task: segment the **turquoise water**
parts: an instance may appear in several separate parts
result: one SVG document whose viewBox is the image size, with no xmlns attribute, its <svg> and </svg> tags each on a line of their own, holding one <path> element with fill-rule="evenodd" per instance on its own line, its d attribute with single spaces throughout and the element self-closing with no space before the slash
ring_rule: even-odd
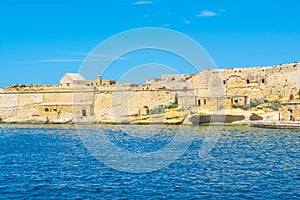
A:
<svg viewBox="0 0 300 200">
<path fill-rule="evenodd" d="M 195 137 L 187 150 L 182 156 L 166 167 L 145 173 L 127 173 L 106 166 L 91 154 L 80 138 L 80 131 L 97 133 L 104 129 L 111 141 L 126 150 L 139 153 L 156 151 L 171 142 L 178 127 L 166 126 L 161 127 L 151 126 L 127 126 L 123 128 L 112 126 L 93 126 L 75 131 L 73 126 L 49 126 L 0 125 L 0 199 L 28 198 L 55 199 L 59 198 L 136 199 L 229 199 L 300 199 L 300 130 L 270 130 L 234 126 L 221 128 L 217 127 L 211 129 L 220 132 L 219 137 L 209 153 L 202 157 L 198 156 L 208 131 L 208 127 L 184 127 L 182 134 L 195 133 Z"/>
</svg>

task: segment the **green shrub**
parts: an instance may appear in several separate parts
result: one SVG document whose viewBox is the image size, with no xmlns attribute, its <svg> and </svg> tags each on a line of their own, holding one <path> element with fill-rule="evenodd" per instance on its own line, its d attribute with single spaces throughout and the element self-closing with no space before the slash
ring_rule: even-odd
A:
<svg viewBox="0 0 300 200">
<path fill-rule="evenodd" d="M 281 106 L 280 102 L 270 102 L 270 104 L 266 107 L 275 111 L 279 111 L 279 109 Z"/>
<path fill-rule="evenodd" d="M 250 104 L 245 104 L 247 105 L 243 105 L 241 108 L 246 111 L 247 109 L 248 111 L 251 107 L 250 106 Z"/>
<path fill-rule="evenodd" d="M 164 107 L 167 109 L 177 108 L 178 107 L 178 103 L 175 102 L 175 103 L 170 104 Z"/>
<path fill-rule="evenodd" d="M 172 103 L 168 105 L 160 105 L 156 107 L 155 107 L 152 109 L 150 109 L 149 114 L 151 115 L 156 114 L 160 114 L 165 112 L 165 109 L 170 109 L 179 107 L 178 106 L 178 102 L 173 102 L 175 103 Z"/>
<path fill-rule="evenodd" d="M 233 104 L 232 107 L 232 108 L 237 109 L 237 108 L 241 108 L 241 105 L 237 104 Z"/>
<path fill-rule="evenodd" d="M 164 105 L 160 105 L 152 109 L 150 109 L 149 114 L 151 115 L 156 114 L 160 114 L 165 112 L 165 106 Z"/>
</svg>

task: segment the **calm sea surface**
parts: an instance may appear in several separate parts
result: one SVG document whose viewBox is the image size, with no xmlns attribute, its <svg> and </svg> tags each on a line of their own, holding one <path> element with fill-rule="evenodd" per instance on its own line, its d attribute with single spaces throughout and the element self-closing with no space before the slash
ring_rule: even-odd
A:
<svg viewBox="0 0 300 200">
<path fill-rule="evenodd" d="M 182 134 L 195 133 L 195 137 L 187 150 L 181 157 L 166 167 L 146 173 L 130 173 L 119 171 L 107 166 L 93 156 L 83 143 L 79 134 L 81 130 L 87 134 L 91 132 L 99 134 L 99 130 L 104 130 L 113 143 L 127 151 L 143 153 L 157 151 L 171 142 L 178 128 L 174 126 L 95 126 L 75 128 L 74 126 L 56 126 L 0 125 L 0 199 L 28 198 L 51 199 L 63 198 L 114 199 L 167 199 L 171 198 L 180 199 L 300 199 L 300 130 L 268 130 L 240 126 L 218 127 L 209 128 L 221 134 L 212 144 L 209 153 L 199 158 L 199 151 L 203 146 L 209 127 L 186 126 L 181 128 Z M 142 161 L 137 160 L 135 164 L 143 166 Z"/>
</svg>

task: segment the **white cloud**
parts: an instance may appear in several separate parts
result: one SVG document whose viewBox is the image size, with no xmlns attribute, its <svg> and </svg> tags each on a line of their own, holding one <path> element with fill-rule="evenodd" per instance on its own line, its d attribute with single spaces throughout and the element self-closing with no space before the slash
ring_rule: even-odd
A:
<svg viewBox="0 0 300 200">
<path fill-rule="evenodd" d="M 191 21 L 189 20 L 184 20 L 184 22 L 186 25 L 190 25 L 191 23 Z"/>
<path fill-rule="evenodd" d="M 149 4 L 153 4 L 153 2 L 149 1 L 138 1 L 131 4 L 138 5 L 142 5 Z"/>
<path fill-rule="evenodd" d="M 199 14 L 195 16 L 200 17 L 211 17 L 219 15 L 219 14 L 213 11 L 203 11 Z"/>
<path fill-rule="evenodd" d="M 84 61 L 91 62 L 103 61 L 118 60 L 128 60 L 128 58 L 127 57 L 123 57 L 123 56 L 120 57 L 113 55 L 106 54 L 108 55 L 100 54 L 102 55 L 96 54 L 93 54 L 89 55 L 88 59 Z"/>
<path fill-rule="evenodd" d="M 79 62 L 83 62 L 83 60 L 79 59 L 46 59 L 44 60 L 39 60 L 39 62 L 44 63 L 70 63 Z"/>
<path fill-rule="evenodd" d="M 157 15 L 155 14 L 145 14 L 144 16 L 145 18 L 154 17 Z"/>
<path fill-rule="evenodd" d="M 57 53 L 68 55 L 77 56 L 85 56 L 89 55 L 90 52 L 81 52 L 77 51 L 79 52 L 73 51 L 57 51 Z"/>
<path fill-rule="evenodd" d="M 79 59 L 45 59 L 41 60 L 25 61 L 0 61 L 1 64 L 30 64 L 47 63 L 72 63 L 83 62 L 83 60 Z"/>
<path fill-rule="evenodd" d="M 165 24 L 161 25 L 161 27 L 168 27 L 172 25 L 170 24 Z"/>
<path fill-rule="evenodd" d="M 0 61 L 1 64 L 33 64 L 40 63 L 38 61 Z"/>
<path fill-rule="evenodd" d="M 0 61 L 0 64 L 29 64 L 48 63 L 75 63 L 92 62 L 99 62 L 104 61 L 117 60 L 121 61 L 128 60 L 128 58 L 123 56 L 119 57 L 116 58 L 116 56 L 110 55 L 100 55 L 92 54 L 88 59 L 87 61 L 84 57 L 84 59 L 63 58 L 51 59 L 47 59 L 23 61 Z M 81 54 L 80 52 L 76 52 L 73 54 Z M 81 53 L 84 54 L 86 53 Z"/>
</svg>

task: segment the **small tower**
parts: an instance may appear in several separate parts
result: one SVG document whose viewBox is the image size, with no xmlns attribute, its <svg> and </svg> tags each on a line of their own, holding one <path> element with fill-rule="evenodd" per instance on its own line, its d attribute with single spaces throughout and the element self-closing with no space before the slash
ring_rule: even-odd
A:
<svg viewBox="0 0 300 200">
<path fill-rule="evenodd" d="M 100 75 L 97 75 L 97 84 L 98 86 L 102 85 L 102 79 Z"/>
</svg>

